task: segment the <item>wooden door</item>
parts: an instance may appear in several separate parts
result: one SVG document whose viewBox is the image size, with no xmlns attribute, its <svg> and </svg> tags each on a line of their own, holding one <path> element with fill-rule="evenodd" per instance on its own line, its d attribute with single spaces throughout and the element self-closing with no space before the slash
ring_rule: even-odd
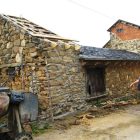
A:
<svg viewBox="0 0 140 140">
<path fill-rule="evenodd" d="M 88 68 L 87 70 L 87 74 L 86 83 L 87 81 L 86 90 L 87 94 L 88 94 L 92 97 L 101 96 L 99 95 L 105 94 L 105 69 L 101 67 L 96 67 L 98 68 Z"/>
</svg>

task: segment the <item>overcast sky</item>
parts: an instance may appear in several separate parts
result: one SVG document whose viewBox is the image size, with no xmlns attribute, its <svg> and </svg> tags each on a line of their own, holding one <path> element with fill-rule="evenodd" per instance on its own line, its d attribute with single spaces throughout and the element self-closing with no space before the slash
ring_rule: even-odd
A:
<svg viewBox="0 0 140 140">
<path fill-rule="evenodd" d="M 75 39 L 79 41 L 79 44 L 84 45 L 98 47 L 102 47 L 110 39 L 109 32 L 106 30 L 115 23 L 119 19 L 121 19 L 135 24 L 140 25 L 140 0 L 0 0 L 1 7 L 0 9 L 0 13 L 17 16 L 21 16 L 47 29 L 52 31 L 61 36 L 66 37 L 71 39 Z"/>
</svg>

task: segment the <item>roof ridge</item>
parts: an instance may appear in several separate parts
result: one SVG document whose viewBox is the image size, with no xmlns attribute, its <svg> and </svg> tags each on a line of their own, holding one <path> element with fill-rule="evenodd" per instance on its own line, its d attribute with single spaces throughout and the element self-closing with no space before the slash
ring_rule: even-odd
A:
<svg viewBox="0 0 140 140">
<path fill-rule="evenodd" d="M 124 24 L 130 24 L 131 26 L 135 26 L 139 29 L 140 29 L 140 25 L 134 24 L 130 22 L 125 21 L 120 19 L 118 19 L 107 31 L 111 32 L 110 31 L 111 29 L 116 26 L 116 24 L 120 22 L 124 22 Z"/>
<path fill-rule="evenodd" d="M 2 17 L 7 19 L 14 23 L 25 30 L 29 32 L 29 34 L 31 34 L 33 36 L 42 38 L 52 40 L 50 41 L 54 41 L 63 40 L 64 42 L 73 41 L 77 41 L 75 40 L 62 37 L 51 31 L 42 27 L 41 26 L 36 24 L 29 20 L 23 17 L 19 17 L 10 15 L 0 14 Z"/>
</svg>

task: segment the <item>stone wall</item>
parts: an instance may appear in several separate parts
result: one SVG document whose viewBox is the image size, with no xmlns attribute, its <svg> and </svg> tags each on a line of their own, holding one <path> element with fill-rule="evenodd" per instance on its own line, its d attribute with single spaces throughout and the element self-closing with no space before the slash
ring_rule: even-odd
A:
<svg viewBox="0 0 140 140">
<path fill-rule="evenodd" d="M 114 63 L 110 63 L 106 68 L 106 77 L 105 75 L 106 83 L 106 91 L 109 95 L 111 98 L 115 98 L 131 94 L 139 93 L 139 91 L 137 89 L 137 85 L 136 85 L 131 88 L 129 88 L 130 84 L 136 80 L 140 77 L 139 68 L 140 70 L 140 62 L 116 62 Z"/>
<path fill-rule="evenodd" d="M 107 94 L 108 92 L 111 97 L 117 97 L 121 96 L 135 93 L 139 93 L 138 89 L 137 91 L 137 86 L 135 86 L 131 89 L 129 88 L 130 84 L 136 80 L 140 75 L 139 70 L 140 66 L 140 62 L 119 62 L 110 64 L 106 67 L 106 88 Z M 136 53 L 140 53 L 140 39 L 125 40 L 121 40 L 121 37 L 120 37 L 114 32 L 112 31 L 110 34 L 110 44 L 105 46 L 105 48 L 108 48 L 120 50 L 124 50 Z M 115 26 L 114 31 L 115 31 L 116 27 Z M 139 31 L 138 28 L 137 30 Z M 124 35 L 125 37 L 125 34 Z"/>
<path fill-rule="evenodd" d="M 112 27 L 111 31 L 110 32 L 110 43 L 106 44 L 104 47 L 104 48 L 108 48 L 121 50 L 125 50 L 136 53 L 140 53 L 140 29 L 139 29 L 135 26 L 129 25 L 131 24 L 126 24 L 122 22 L 123 23 L 118 23 L 116 26 Z M 117 32 L 118 29 L 122 29 L 122 32 Z"/>
<path fill-rule="evenodd" d="M 140 39 L 135 39 L 126 41 L 122 41 L 119 37 L 112 33 L 110 36 L 111 37 L 110 44 L 109 46 L 106 46 L 106 48 L 116 49 L 121 50 L 125 50 L 136 53 L 140 53 Z"/>
<path fill-rule="evenodd" d="M 45 97 L 49 97 L 49 89 L 47 81 L 46 70 L 46 65 L 45 56 L 47 57 L 48 67 L 48 71 L 51 96 L 52 96 L 52 108 L 54 115 L 56 115 L 67 112 L 72 112 L 77 110 L 81 110 L 86 108 L 85 95 L 85 73 L 83 69 L 79 60 L 79 50 L 75 50 L 75 44 L 67 44 L 72 47 L 66 48 L 65 43 L 61 42 L 55 42 L 57 45 L 54 47 L 52 47 L 52 42 L 44 39 L 34 37 L 30 35 L 30 33 L 8 20 L 0 17 L 0 68 L 1 85 L 9 76 L 21 63 L 21 55 L 23 60 L 24 66 L 23 71 L 25 82 L 25 90 L 38 94 L 39 100 L 39 107 L 40 115 L 43 115 L 43 119 L 50 117 L 50 100 Z M 22 71 L 18 70 L 15 74 L 4 86 L 8 86 L 12 90 L 18 90 L 23 88 L 22 84 Z"/>
</svg>

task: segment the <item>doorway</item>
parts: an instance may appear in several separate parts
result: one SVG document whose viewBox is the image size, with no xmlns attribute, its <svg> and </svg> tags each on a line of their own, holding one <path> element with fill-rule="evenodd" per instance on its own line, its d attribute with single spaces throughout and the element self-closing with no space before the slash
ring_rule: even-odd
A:
<svg viewBox="0 0 140 140">
<path fill-rule="evenodd" d="M 94 97 L 98 96 L 97 97 L 101 95 L 105 94 L 105 68 L 103 67 L 98 67 L 94 68 L 90 68 L 86 69 L 86 74 L 87 72 L 86 77 L 86 94 L 90 96 L 90 97 Z"/>
</svg>

